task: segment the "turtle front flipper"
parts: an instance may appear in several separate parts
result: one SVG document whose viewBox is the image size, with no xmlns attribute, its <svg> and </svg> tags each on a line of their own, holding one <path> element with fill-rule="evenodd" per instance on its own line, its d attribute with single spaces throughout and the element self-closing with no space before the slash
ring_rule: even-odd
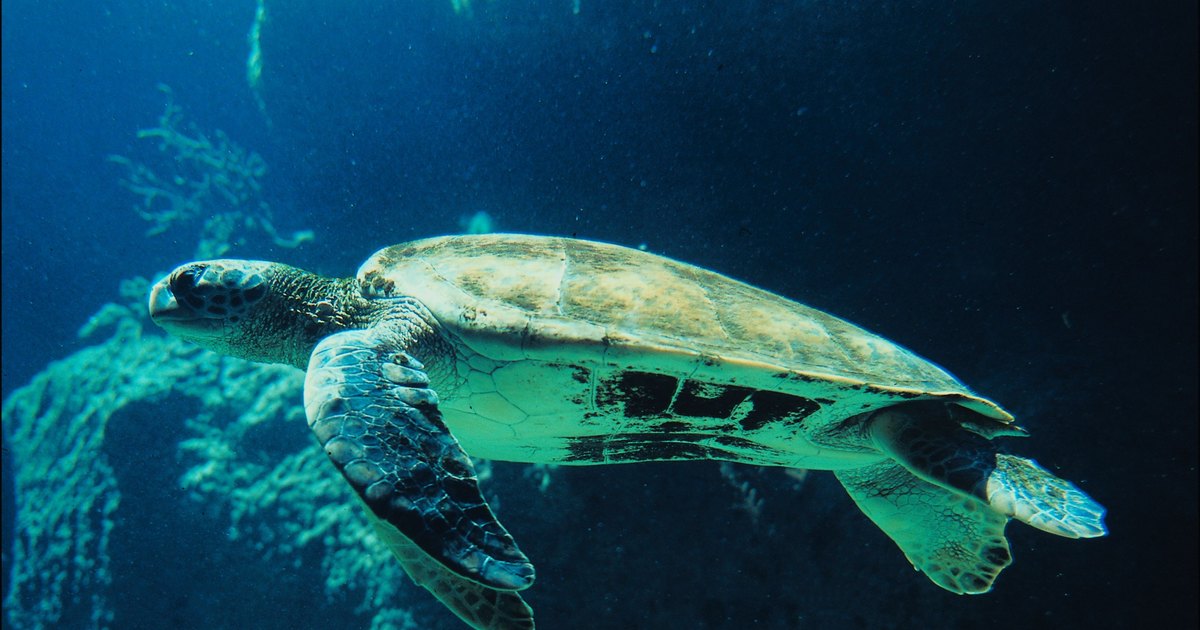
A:
<svg viewBox="0 0 1200 630">
<path fill-rule="evenodd" d="M 398 324 L 336 333 L 319 342 L 311 355 L 305 385 L 305 407 L 309 425 L 328 455 L 383 527 L 406 539 L 455 574 L 489 588 L 512 592 L 529 587 L 535 579 L 533 566 L 495 516 L 481 495 L 471 462 L 442 421 L 437 399 L 421 364 L 404 352 L 414 337 Z M 397 550 L 402 563 L 407 558 Z"/>
<path fill-rule="evenodd" d="M 368 511 L 368 515 L 378 536 L 388 545 L 414 583 L 428 590 L 453 612 L 471 627 L 480 630 L 534 630 L 533 611 L 517 592 L 490 588 L 460 576 L 433 559 L 394 527 Z"/>
</svg>

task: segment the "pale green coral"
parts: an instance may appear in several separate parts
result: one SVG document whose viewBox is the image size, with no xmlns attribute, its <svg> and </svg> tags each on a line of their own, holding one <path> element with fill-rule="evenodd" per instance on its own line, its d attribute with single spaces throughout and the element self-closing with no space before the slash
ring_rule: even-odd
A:
<svg viewBox="0 0 1200 630">
<path fill-rule="evenodd" d="M 194 500 L 229 514 L 229 537 L 251 545 L 267 559 L 283 563 L 299 563 L 299 549 L 313 545 L 321 549 L 327 594 L 332 597 L 348 589 L 365 593 L 357 612 L 386 612 L 389 604 L 394 604 L 408 587 L 398 564 L 391 557 L 389 550 L 375 537 L 350 488 L 333 471 L 315 442 L 284 457 L 281 461 L 257 461 L 244 455 L 256 448 L 251 436 L 255 427 L 265 422 L 287 424 L 286 430 L 306 431 L 300 399 L 304 375 L 291 368 L 232 361 L 223 368 L 222 382 L 238 384 L 234 392 L 224 391 L 226 406 L 246 410 L 227 424 L 200 415 L 187 424 L 195 436 L 181 443 L 180 450 L 193 465 L 182 477 L 181 484 Z"/>
<path fill-rule="evenodd" d="M 485 211 L 480 210 L 470 215 L 463 215 L 459 217 L 458 224 L 461 231 L 466 234 L 486 234 L 496 232 L 496 223 L 492 216 Z"/>
<path fill-rule="evenodd" d="M 53 626 L 68 618 L 89 628 L 106 627 L 113 621 L 108 589 L 112 582 L 109 542 L 121 496 L 112 467 L 102 449 L 107 421 L 131 402 L 160 396 L 177 384 L 190 381 L 193 361 L 200 351 L 160 336 L 142 337 L 140 324 L 127 313 L 118 317 L 117 306 L 110 305 L 93 321 L 108 320 L 115 332 L 108 340 L 53 363 L 4 402 L 3 426 L 13 462 L 16 514 L 16 529 L 9 592 L 4 606 L 14 627 L 39 628 Z"/>
<path fill-rule="evenodd" d="M 231 538 L 279 565 L 298 567 L 304 549 L 317 549 L 330 599 L 361 592 L 359 611 L 374 617 L 373 627 L 412 628 L 411 615 L 398 606 L 414 588 L 370 528 L 355 498 L 307 435 L 300 402 L 303 374 L 291 368 L 256 364 L 217 356 L 172 338 L 142 332 L 145 321 L 139 305 L 106 305 L 81 328 L 81 335 L 93 336 L 110 329 L 110 337 L 51 365 L 5 401 L 2 420 L 13 463 L 17 530 L 6 613 L 14 628 L 46 628 L 66 623 L 92 628 L 110 627 L 113 621 L 112 562 L 109 550 L 122 495 L 104 444 L 109 421 L 134 403 L 183 395 L 199 402 L 198 412 L 186 420 L 177 453 L 186 470 L 179 481 L 191 500 L 206 507 L 211 517 L 228 523 Z M 254 455 L 265 446 L 255 440 L 267 432 L 295 431 L 304 436 L 291 453 Z M 131 281 L 125 290 L 144 286 L 144 282 Z"/>
<path fill-rule="evenodd" d="M 247 80 L 250 87 L 256 96 L 263 69 L 263 61 L 261 43 L 261 34 L 263 25 L 266 19 L 266 11 L 265 0 L 257 0 L 254 20 L 247 37 L 249 52 L 246 63 Z"/>
</svg>

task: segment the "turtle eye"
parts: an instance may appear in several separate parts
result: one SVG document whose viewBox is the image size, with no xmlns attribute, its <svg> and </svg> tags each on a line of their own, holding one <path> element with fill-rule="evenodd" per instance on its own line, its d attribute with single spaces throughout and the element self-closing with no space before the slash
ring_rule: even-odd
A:
<svg viewBox="0 0 1200 630">
<path fill-rule="evenodd" d="M 187 268 L 179 272 L 172 280 L 170 284 L 173 291 L 188 290 L 197 287 L 200 277 L 202 277 L 207 268 L 202 265 Z"/>
</svg>

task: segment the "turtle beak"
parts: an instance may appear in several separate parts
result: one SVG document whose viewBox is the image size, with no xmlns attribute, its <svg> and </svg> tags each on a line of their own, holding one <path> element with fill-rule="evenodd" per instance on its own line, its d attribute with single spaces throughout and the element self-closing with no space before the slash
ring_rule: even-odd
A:
<svg viewBox="0 0 1200 630">
<path fill-rule="evenodd" d="M 168 278 L 163 278 L 151 288 L 149 300 L 149 312 L 152 318 L 156 323 L 161 321 L 180 317 L 180 306 L 169 286 Z"/>
<path fill-rule="evenodd" d="M 224 321 L 197 311 L 185 302 L 178 300 L 171 286 L 175 273 L 158 281 L 151 289 L 148 304 L 149 313 L 153 321 L 168 332 L 179 337 L 193 339 L 220 336 L 224 331 Z"/>
</svg>

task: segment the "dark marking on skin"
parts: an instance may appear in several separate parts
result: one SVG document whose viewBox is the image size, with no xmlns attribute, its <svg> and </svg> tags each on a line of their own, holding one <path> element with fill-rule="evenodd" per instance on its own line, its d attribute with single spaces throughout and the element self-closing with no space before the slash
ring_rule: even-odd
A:
<svg viewBox="0 0 1200 630">
<path fill-rule="evenodd" d="M 666 433 L 676 433 L 681 432 L 687 429 L 689 425 L 683 422 L 675 421 L 667 421 L 655 427 L 655 431 Z"/>
<path fill-rule="evenodd" d="M 575 381 L 586 384 L 590 381 L 590 372 L 588 369 L 576 366 L 572 366 L 573 370 L 572 377 Z"/>
<path fill-rule="evenodd" d="M 586 384 L 590 383 L 591 377 L 591 373 L 589 369 L 581 366 L 570 364 L 553 363 L 548 366 L 560 370 L 570 370 L 572 379 L 577 382 L 582 384 Z M 530 338 L 533 339 L 532 335 Z"/>
<path fill-rule="evenodd" d="M 569 440 L 567 447 L 569 453 L 564 459 L 565 462 L 600 462 L 604 461 L 606 436 L 587 436 Z"/>
<path fill-rule="evenodd" d="M 907 399 L 919 398 L 927 395 L 920 392 L 907 391 L 887 390 L 880 389 L 879 391 L 883 391 L 888 394 Z M 876 389 L 875 387 L 870 389 Z"/>
<path fill-rule="evenodd" d="M 772 422 L 782 421 L 788 424 L 798 424 L 805 418 L 820 409 L 820 404 L 810 399 L 776 392 L 764 391 L 755 391 L 749 399 L 754 408 L 739 422 L 743 429 L 748 430 L 758 429 Z"/>
<path fill-rule="evenodd" d="M 697 442 L 714 437 L 706 434 L 671 434 L 667 436 L 654 433 L 635 433 L 615 436 L 602 435 L 581 437 L 571 440 L 568 446 L 569 453 L 565 462 L 639 461 L 726 459 L 733 458 L 733 454 Z"/>
<path fill-rule="evenodd" d="M 753 391 L 747 387 L 719 385 L 694 381 L 685 381 L 672 409 L 674 413 L 681 416 L 723 418 L 729 418 L 734 408 Z"/>
<path fill-rule="evenodd" d="M 671 376 L 651 373 L 630 371 L 621 373 L 614 378 L 604 380 L 597 384 L 596 403 L 599 408 L 612 408 L 623 402 L 623 414 L 627 417 L 642 417 L 658 415 L 665 413 L 670 404 L 678 383 L 677 379 Z"/>
<path fill-rule="evenodd" d="M 997 546 L 988 548 L 983 555 L 985 560 L 991 564 L 999 566 L 1008 565 L 1012 559 L 1009 550 L 1002 547 Z"/>
<path fill-rule="evenodd" d="M 827 406 L 836 404 L 836 401 L 831 399 L 825 398 L 818 398 L 813 400 L 819 404 Z"/>
<path fill-rule="evenodd" d="M 371 273 L 365 279 L 365 283 L 369 290 L 368 292 L 388 297 L 392 297 L 395 291 L 395 282 L 378 273 Z M 249 290 L 247 294 L 249 298 Z"/>
<path fill-rule="evenodd" d="M 730 435 L 717 435 L 715 441 L 724 446 L 749 451 L 770 451 L 770 448 L 747 439 L 737 437 Z"/>
<path fill-rule="evenodd" d="M 685 460 L 714 460 L 745 461 L 748 453 L 761 452 L 775 452 L 770 448 L 746 439 L 728 435 L 714 435 L 710 433 L 632 433 L 621 435 L 597 435 L 574 438 L 568 444 L 567 462 L 627 462 Z M 716 444 L 704 444 L 700 442 L 715 442 Z"/>
<path fill-rule="evenodd" d="M 262 298 L 265 293 L 266 289 L 262 284 L 248 289 L 244 293 L 244 297 L 247 301 L 254 302 Z"/>
</svg>

